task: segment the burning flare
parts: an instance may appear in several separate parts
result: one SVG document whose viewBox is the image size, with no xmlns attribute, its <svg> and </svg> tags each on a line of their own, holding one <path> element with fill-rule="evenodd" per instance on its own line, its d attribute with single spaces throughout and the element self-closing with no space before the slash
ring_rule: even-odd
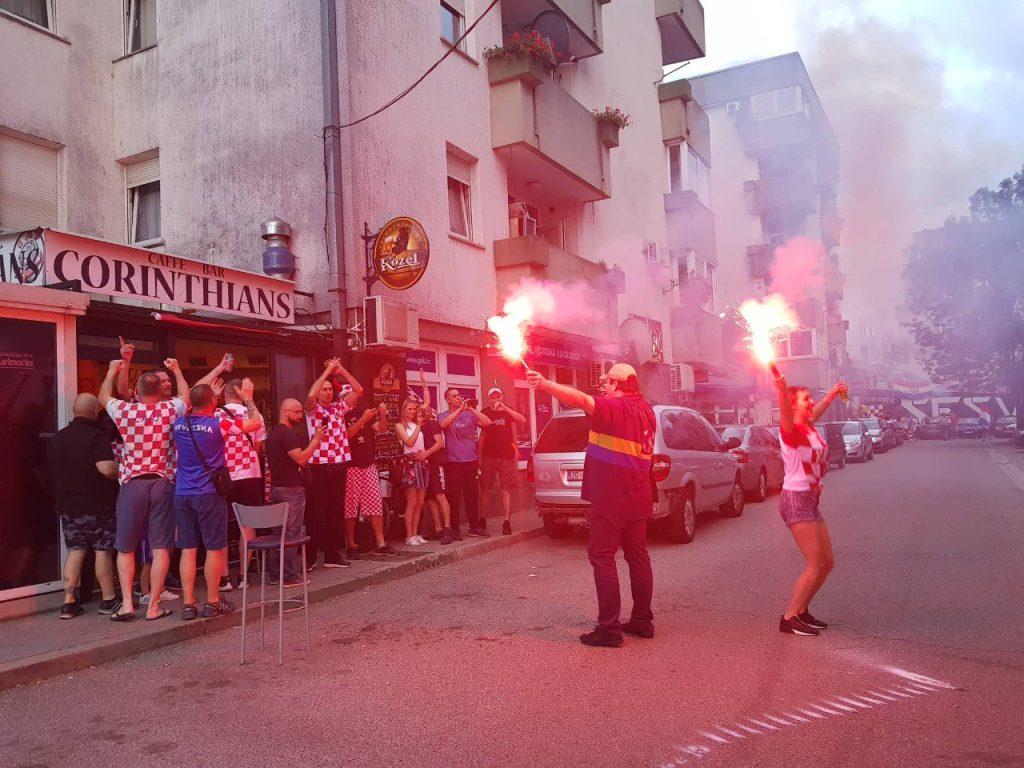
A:
<svg viewBox="0 0 1024 768">
<path fill-rule="evenodd" d="M 774 375 L 779 376 L 773 364 L 775 358 L 774 339 L 788 331 L 797 328 L 799 324 L 795 314 L 781 294 L 772 294 L 762 301 L 747 300 L 738 308 L 750 331 L 750 347 L 755 357 L 761 364 L 771 366 Z"/>
<path fill-rule="evenodd" d="M 523 359 L 526 352 L 525 336 L 535 317 L 538 312 L 549 314 L 554 311 L 554 300 L 549 290 L 539 286 L 530 286 L 509 298 L 504 304 L 503 314 L 490 317 L 487 321 L 487 328 L 497 336 L 502 355 L 511 361 L 517 361 L 528 367 Z"/>
</svg>

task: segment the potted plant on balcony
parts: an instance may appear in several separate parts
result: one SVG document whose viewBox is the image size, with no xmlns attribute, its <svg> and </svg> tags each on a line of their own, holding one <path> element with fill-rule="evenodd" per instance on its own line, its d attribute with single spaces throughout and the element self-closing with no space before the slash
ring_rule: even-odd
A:
<svg viewBox="0 0 1024 768">
<path fill-rule="evenodd" d="M 541 36 L 539 32 L 534 31 L 523 35 L 516 31 L 502 45 L 489 47 L 483 50 L 483 57 L 488 61 L 489 81 L 492 85 L 518 79 L 533 87 L 543 82 L 547 72 L 557 66 L 559 57 L 549 40 Z"/>
<path fill-rule="evenodd" d="M 606 268 L 606 278 L 608 289 L 615 294 L 620 295 L 625 293 L 625 286 L 626 276 L 624 270 L 616 263 L 609 267 L 603 260 L 601 263 Z"/>
<path fill-rule="evenodd" d="M 628 127 L 631 123 L 630 116 L 619 108 L 607 106 L 602 110 L 593 109 L 592 111 L 598 122 L 599 138 L 605 146 L 611 148 L 619 146 L 619 133 L 622 128 Z"/>
</svg>

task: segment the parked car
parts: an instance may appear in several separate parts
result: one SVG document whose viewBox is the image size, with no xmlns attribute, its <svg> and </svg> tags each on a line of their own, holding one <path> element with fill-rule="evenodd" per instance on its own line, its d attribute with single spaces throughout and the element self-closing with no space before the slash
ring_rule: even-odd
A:
<svg viewBox="0 0 1024 768">
<path fill-rule="evenodd" d="M 980 418 L 960 418 L 956 428 L 956 437 L 961 438 L 981 438 L 984 434 L 986 429 Z"/>
<path fill-rule="evenodd" d="M 924 418 L 917 427 L 914 433 L 915 438 L 924 440 L 933 439 L 943 439 L 945 427 L 935 418 Z"/>
<path fill-rule="evenodd" d="M 1006 437 L 1013 438 L 1017 429 L 1017 416 L 1003 416 L 996 419 L 994 426 L 994 433 L 996 437 Z"/>
<path fill-rule="evenodd" d="M 823 422 L 815 425 L 817 431 L 827 447 L 827 459 L 830 466 L 834 465 L 841 469 L 845 468 L 847 459 L 846 445 L 843 435 L 841 422 Z"/>
<path fill-rule="evenodd" d="M 846 458 L 853 461 L 864 462 L 874 460 L 874 443 L 863 421 L 846 421 L 844 422 L 834 422 L 834 424 L 841 425 L 840 429 L 845 445 Z"/>
<path fill-rule="evenodd" d="M 874 453 L 884 453 L 888 451 L 890 446 L 889 440 L 886 435 L 884 426 L 881 420 L 876 417 L 859 419 L 859 421 L 864 424 L 872 441 Z"/>
<path fill-rule="evenodd" d="M 756 501 L 765 501 L 771 488 L 781 488 L 785 472 L 778 439 L 763 427 L 752 425 L 720 425 L 715 428 L 724 441 L 734 438 L 740 439 L 740 446 L 729 450 L 736 458 L 741 470 L 743 488 L 749 497 Z"/>
<path fill-rule="evenodd" d="M 688 544 L 694 538 L 697 514 L 717 509 L 727 516 L 738 517 L 743 513 L 745 500 L 739 463 L 729 450 L 739 447 L 739 439 L 723 441 L 713 427 L 696 411 L 678 406 L 654 405 L 657 424 L 653 472 L 659 496 L 653 510 L 672 541 Z M 581 499 L 585 452 L 589 439 L 591 420 L 581 409 L 565 409 L 550 420 L 538 438 L 528 469 L 535 484 L 535 500 L 547 534 L 552 538 L 567 538 L 573 527 L 584 527 L 589 504 Z"/>
</svg>

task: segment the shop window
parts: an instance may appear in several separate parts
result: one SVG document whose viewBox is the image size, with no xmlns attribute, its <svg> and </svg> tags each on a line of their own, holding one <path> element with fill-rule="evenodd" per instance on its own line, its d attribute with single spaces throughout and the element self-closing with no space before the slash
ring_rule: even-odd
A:
<svg viewBox="0 0 1024 768">
<path fill-rule="evenodd" d="M 447 0 L 447 2 L 440 2 L 440 33 L 442 38 L 449 43 L 454 45 L 462 36 L 465 30 L 465 9 L 464 0 Z M 465 40 L 459 46 L 460 50 L 465 50 Z"/>
<path fill-rule="evenodd" d="M 159 157 L 153 157 L 125 166 L 128 212 L 128 243 L 144 246 L 161 244 Z"/>
<path fill-rule="evenodd" d="M 157 45 L 157 34 L 156 0 L 125 0 L 125 54 L 132 53 Z"/>
<path fill-rule="evenodd" d="M 408 387 L 409 393 L 413 394 L 422 401 L 424 401 L 424 390 L 429 391 L 431 405 L 434 410 L 439 412 L 444 410 L 444 403 L 439 408 L 439 387 L 433 384 L 429 384 L 424 388 L 422 385 L 410 383 Z"/>
<path fill-rule="evenodd" d="M 0 231 L 21 231 L 34 229 L 38 227 L 58 227 L 58 153 L 56 149 L 13 137 L 0 133 Z"/>
<path fill-rule="evenodd" d="M 438 373 L 437 354 L 434 350 L 415 350 L 406 353 L 406 371 L 417 375 L 421 370 L 426 374 L 434 374 Z"/>
<path fill-rule="evenodd" d="M 479 400 L 479 394 L 477 388 L 461 387 L 454 387 L 464 399 L 475 399 Z"/>
<path fill-rule="evenodd" d="M 472 241 L 473 238 L 472 193 L 472 171 L 475 161 L 460 153 L 454 152 L 450 148 L 447 154 L 447 183 L 449 210 L 449 233 Z"/>
<path fill-rule="evenodd" d="M 446 353 L 446 360 L 447 374 L 454 376 L 461 376 L 472 377 L 476 376 L 476 359 L 474 356 L 452 353 Z"/>
<path fill-rule="evenodd" d="M 0 0 L 0 11 L 4 11 L 45 29 L 53 31 L 54 9 L 54 0 Z"/>
<path fill-rule="evenodd" d="M 253 380 L 255 387 L 254 401 L 266 420 L 270 421 L 276 411 L 275 394 L 278 400 L 284 397 L 295 397 L 304 402 L 311 381 L 305 375 L 302 382 L 292 389 L 299 389 L 298 393 L 271 393 L 272 378 L 268 351 L 262 347 L 244 346 L 232 343 L 228 347 L 222 342 L 178 338 L 175 343 L 174 354 L 181 364 L 186 380 L 191 383 L 207 375 L 221 360 L 224 354 L 230 351 L 234 357 L 233 371 L 222 375 L 223 380 L 249 378 Z M 297 358 L 303 362 L 306 358 Z"/>
</svg>

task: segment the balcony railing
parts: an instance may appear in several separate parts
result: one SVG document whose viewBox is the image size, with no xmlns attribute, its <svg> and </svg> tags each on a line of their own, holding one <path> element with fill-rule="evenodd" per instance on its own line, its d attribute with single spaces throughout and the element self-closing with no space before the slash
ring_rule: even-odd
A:
<svg viewBox="0 0 1024 768">
<path fill-rule="evenodd" d="M 818 194 L 814 179 L 808 171 L 802 170 L 789 174 L 759 179 L 756 184 L 758 209 L 762 211 L 773 209 L 785 209 L 796 213 L 807 214 L 818 209 Z"/>
<path fill-rule="evenodd" d="M 824 274 L 826 295 L 836 299 L 840 299 L 844 296 L 845 275 L 837 269 L 831 269 Z"/>
<path fill-rule="evenodd" d="M 590 202 L 610 198 L 611 190 L 608 176 L 610 140 L 602 140 L 601 126 L 589 109 L 578 102 L 558 84 L 547 78 L 538 83 L 533 76 L 491 83 L 491 114 L 492 146 L 505 160 L 510 194 L 530 197 L 539 203 L 552 204 L 562 201 Z"/>
<path fill-rule="evenodd" d="M 838 247 L 841 243 L 841 233 L 843 221 L 835 211 L 823 211 L 821 215 L 821 219 L 820 223 L 822 236 L 822 243 L 827 248 Z"/>
<path fill-rule="evenodd" d="M 717 249 L 714 213 L 701 203 L 693 190 L 685 190 L 666 194 L 664 198 L 670 251 L 678 253 L 687 250 L 694 250 L 707 256 L 716 257 Z"/>
<path fill-rule="evenodd" d="M 704 57 L 706 52 L 705 35 L 704 10 L 700 0 L 655 0 L 655 11 L 661 37 L 663 65 L 669 65 Z"/>
<path fill-rule="evenodd" d="M 534 30 L 551 39 L 558 52 L 575 59 L 581 59 L 602 53 L 603 47 L 602 37 L 601 6 L 605 3 L 598 0 L 502 0 L 501 7 L 503 33 L 506 38 L 516 31 L 523 32 Z"/>
<path fill-rule="evenodd" d="M 724 344 L 724 322 L 721 318 L 698 307 L 676 305 L 671 308 L 670 315 L 672 334 L 673 359 L 695 365 L 721 366 L 725 363 Z"/>
<path fill-rule="evenodd" d="M 709 119 L 705 111 L 692 97 L 690 83 L 685 80 L 678 80 L 658 86 L 663 141 L 667 143 L 682 141 L 695 151 L 705 162 L 711 163 Z"/>
</svg>

